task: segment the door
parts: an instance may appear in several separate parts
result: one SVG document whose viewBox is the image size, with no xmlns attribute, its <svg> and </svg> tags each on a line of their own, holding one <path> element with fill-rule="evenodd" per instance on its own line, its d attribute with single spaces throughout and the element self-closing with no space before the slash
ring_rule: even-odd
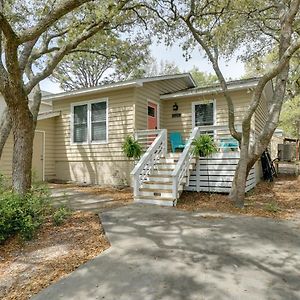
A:
<svg viewBox="0 0 300 300">
<path fill-rule="evenodd" d="M 42 132 L 36 131 L 35 134 L 33 144 L 33 151 L 32 166 L 32 170 L 34 175 L 34 179 L 38 181 L 43 181 L 44 179 L 44 132 Z"/>
<path fill-rule="evenodd" d="M 148 102 L 148 129 L 158 129 L 158 108 L 157 104 L 156 104 L 152 102 Z"/>
</svg>

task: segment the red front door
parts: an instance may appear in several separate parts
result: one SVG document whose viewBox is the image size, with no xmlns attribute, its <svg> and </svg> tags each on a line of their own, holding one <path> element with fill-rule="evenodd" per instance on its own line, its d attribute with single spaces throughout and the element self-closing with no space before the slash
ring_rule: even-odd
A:
<svg viewBox="0 0 300 300">
<path fill-rule="evenodd" d="M 148 129 L 157 129 L 158 127 L 157 104 L 150 102 L 148 102 Z"/>
</svg>

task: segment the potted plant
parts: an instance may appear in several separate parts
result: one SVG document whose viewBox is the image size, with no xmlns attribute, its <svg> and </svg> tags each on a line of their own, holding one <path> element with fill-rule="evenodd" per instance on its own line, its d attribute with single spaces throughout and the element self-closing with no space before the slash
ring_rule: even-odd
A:
<svg viewBox="0 0 300 300">
<path fill-rule="evenodd" d="M 198 158 L 201 157 L 206 157 L 207 159 L 207 167 L 208 185 L 208 189 L 210 193 L 210 182 L 209 177 L 208 160 L 208 156 L 209 156 L 218 151 L 217 147 L 212 137 L 207 134 L 203 135 L 201 135 L 193 141 L 192 145 L 193 145 L 192 153 L 196 156 L 197 160 L 197 166 L 198 164 Z"/>
<path fill-rule="evenodd" d="M 129 158 L 134 158 L 132 159 L 137 160 L 141 157 L 142 153 L 143 150 L 141 145 L 139 144 L 137 140 L 136 140 L 131 136 L 127 136 L 124 141 L 123 145 L 122 146 L 123 153 Z"/>
</svg>

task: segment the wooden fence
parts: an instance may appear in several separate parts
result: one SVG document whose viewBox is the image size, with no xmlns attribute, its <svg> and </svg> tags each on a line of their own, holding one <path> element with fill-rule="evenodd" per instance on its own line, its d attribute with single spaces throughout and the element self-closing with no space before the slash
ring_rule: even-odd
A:
<svg viewBox="0 0 300 300">
<path fill-rule="evenodd" d="M 226 153 L 217 153 L 208 158 L 199 158 L 191 171 L 189 181 L 189 185 L 185 187 L 185 190 L 192 191 L 216 192 L 223 193 L 229 193 L 231 188 L 234 175 L 236 167 L 238 162 L 239 156 L 239 152 L 230 152 Z M 250 190 L 255 187 L 256 183 L 255 169 L 253 168 L 250 172 L 247 179 L 246 188 L 246 192 Z"/>
</svg>

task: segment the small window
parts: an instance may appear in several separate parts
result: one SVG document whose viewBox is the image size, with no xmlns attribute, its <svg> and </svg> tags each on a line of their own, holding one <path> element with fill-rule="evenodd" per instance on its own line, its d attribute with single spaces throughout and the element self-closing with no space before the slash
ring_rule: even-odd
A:
<svg viewBox="0 0 300 300">
<path fill-rule="evenodd" d="M 148 106 L 148 116 L 155 117 L 155 108 L 150 106 Z"/>
<path fill-rule="evenodd" d="M 105 142 L 107 139 L 107 101 L 102 101 L 100 102 L 95 102 L 73 106 L 73 143 L 98 142 Z"/>
<path fill-rule="evenodd" d="M 195 126 L 202 126 L 213 125 L 214 123 L 214 104 L 213 102 L 209 102 L 211 103 L 195 104 Z"/>
</svg>

